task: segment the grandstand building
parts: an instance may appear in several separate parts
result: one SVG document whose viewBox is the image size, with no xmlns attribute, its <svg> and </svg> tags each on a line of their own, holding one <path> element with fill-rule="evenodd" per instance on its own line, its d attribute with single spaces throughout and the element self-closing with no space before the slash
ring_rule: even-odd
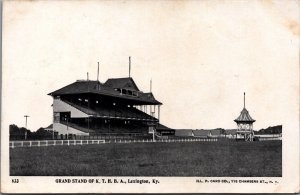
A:
<svg viewBox="0 0 300 195">
<path fill-rule="evenodd" d="M 58 135 L 57 139 L 71 139 L 77 136 L 101 136 L 113 138 L 139 136 L 152 136 L 153 129 L 158 136 L 167 133 L 174 134 L 174 130 L 170 129 L 163 125 L 159 124 L 160 114 L 160 107 L 162 103 L 156 100 L 152 92 L 146 93 L 142 92 L 137 86 L 133 79 L 130 76 L 125 78 L 116 78 L 108 79 L 104 84 L 98 81 L 88 80 L 80 80 L 48 94 L 53 97 L 53 130 Z"/>
</svg>

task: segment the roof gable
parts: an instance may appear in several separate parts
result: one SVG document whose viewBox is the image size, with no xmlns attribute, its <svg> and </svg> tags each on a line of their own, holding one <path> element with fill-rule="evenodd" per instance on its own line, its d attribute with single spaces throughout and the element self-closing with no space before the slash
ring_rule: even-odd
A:
<svg viewBox="0 0 300 195">
<path fill-rule="evenodd" d="M 139 90 L 133 79 L 131 77 L 127 77 L 125 78 L 116 78 L 108 79 L 104 84 L 105 86 L 110 87 L 115 89 L 117 88 L 124 89 L 128 89 L 134 91 L 139 91 Z"/>
</svg>

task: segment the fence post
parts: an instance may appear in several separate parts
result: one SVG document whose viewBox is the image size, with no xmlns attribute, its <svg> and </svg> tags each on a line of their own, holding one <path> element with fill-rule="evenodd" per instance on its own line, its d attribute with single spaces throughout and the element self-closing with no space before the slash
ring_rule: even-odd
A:
<svg viewBox="0 0 300 195">
<path fill-rule="evenodd" d="M 68 141 L 68 146 L 69 144 L 69 139 Z"/>
<path fill-rule="evenodd" d="M 56 146 L 56 141 L 55 139 L 53 145 Z"/>
<path fill-rule="evenodd" d="M 48 146 L 48 140 L 46 140 L 46 146 Z"/>
<path fill-rule="evenodd" d="M 38 141 L 38 147 L 40 147 L 40 141 Z"/>
<path fill-rule="evenodd" d="M 30 146 L 29 144 L 30 148 L 32 145 L 32 141 L 29 142 Z"/>
<path fill-rule="evenodd" d="M 23 141 L 21 141 L 21 147 L 23 147 Z"/>
<path fill-rule="evenodd" d="M 12 141 L 12 148 L 14 148 L 14 141 Z"/>
</svg>

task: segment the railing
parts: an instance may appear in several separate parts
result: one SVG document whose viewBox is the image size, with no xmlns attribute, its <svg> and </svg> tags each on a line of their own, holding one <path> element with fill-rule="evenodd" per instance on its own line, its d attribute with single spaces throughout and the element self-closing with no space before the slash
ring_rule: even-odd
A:
<svg viewBox="0 0 300 195">
<path fill-rule="evenodd" d="M 97 144 L 101 144 L 105 143 L 105 140 L 39 140 L 37 141 L 11 141 L 9 142 L 9 146 L 10 148 L 23 147 L 36 147 L 49 146 L 53 146 L 70 145 L 78 145 Z"/>
<path fill-rule="evenodd" d="M 171 139 L 157 140 L 153 141 L 152 139 L 146 139 L 134 140 L 136 139 L 130 140 L 125 140 L 119 139 L 121 140 L 114 139 L 116 140 L 110 140 L 106 142 L 105 140 L 49 140 L 29 141 L 11 141 L 9 142 L 9 146 L 10 148 L 23 147 L 33 147 L 52 146 L 56 146 L 69 145 L 67 146 L 74 145 L 81 145 L 94 144 L 115 143 L 145 143 L 162 142 L 166 143 L 177 142 L 215 142 L 219 140 L 217 139 Z"/>
<path fill-rule="evenodd" d="M 114 143 L 144 143 L 161 142 L 167 143 L 176 142 L 215 142 L 219 140 L 217 139 L 162 139 L 154 140 L 154 141 L 151 139 L 134 140 L 123 140 L 119 139 L 121 140 L 114 140 Z"/>
</svg>

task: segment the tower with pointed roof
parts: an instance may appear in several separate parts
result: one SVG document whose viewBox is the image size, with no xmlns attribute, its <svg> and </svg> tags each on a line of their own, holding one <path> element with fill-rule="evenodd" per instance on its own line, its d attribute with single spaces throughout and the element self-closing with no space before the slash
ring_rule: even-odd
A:
<svg viewBox="0 0 300 195">
<path fill-rule="evenodd" d="M 254 134 L 253 129 L 253 124 L 255 121 L 250 115 L 248 111 L 245 106 L 245 92 L 244 94 L 244 105 L 243 109 L 240 114 L 239 117 L 234 120 L 237 124 L 237 133 L 236 137 L 244 139 L 246 141 L 253 141 Z"/>
</svg>

